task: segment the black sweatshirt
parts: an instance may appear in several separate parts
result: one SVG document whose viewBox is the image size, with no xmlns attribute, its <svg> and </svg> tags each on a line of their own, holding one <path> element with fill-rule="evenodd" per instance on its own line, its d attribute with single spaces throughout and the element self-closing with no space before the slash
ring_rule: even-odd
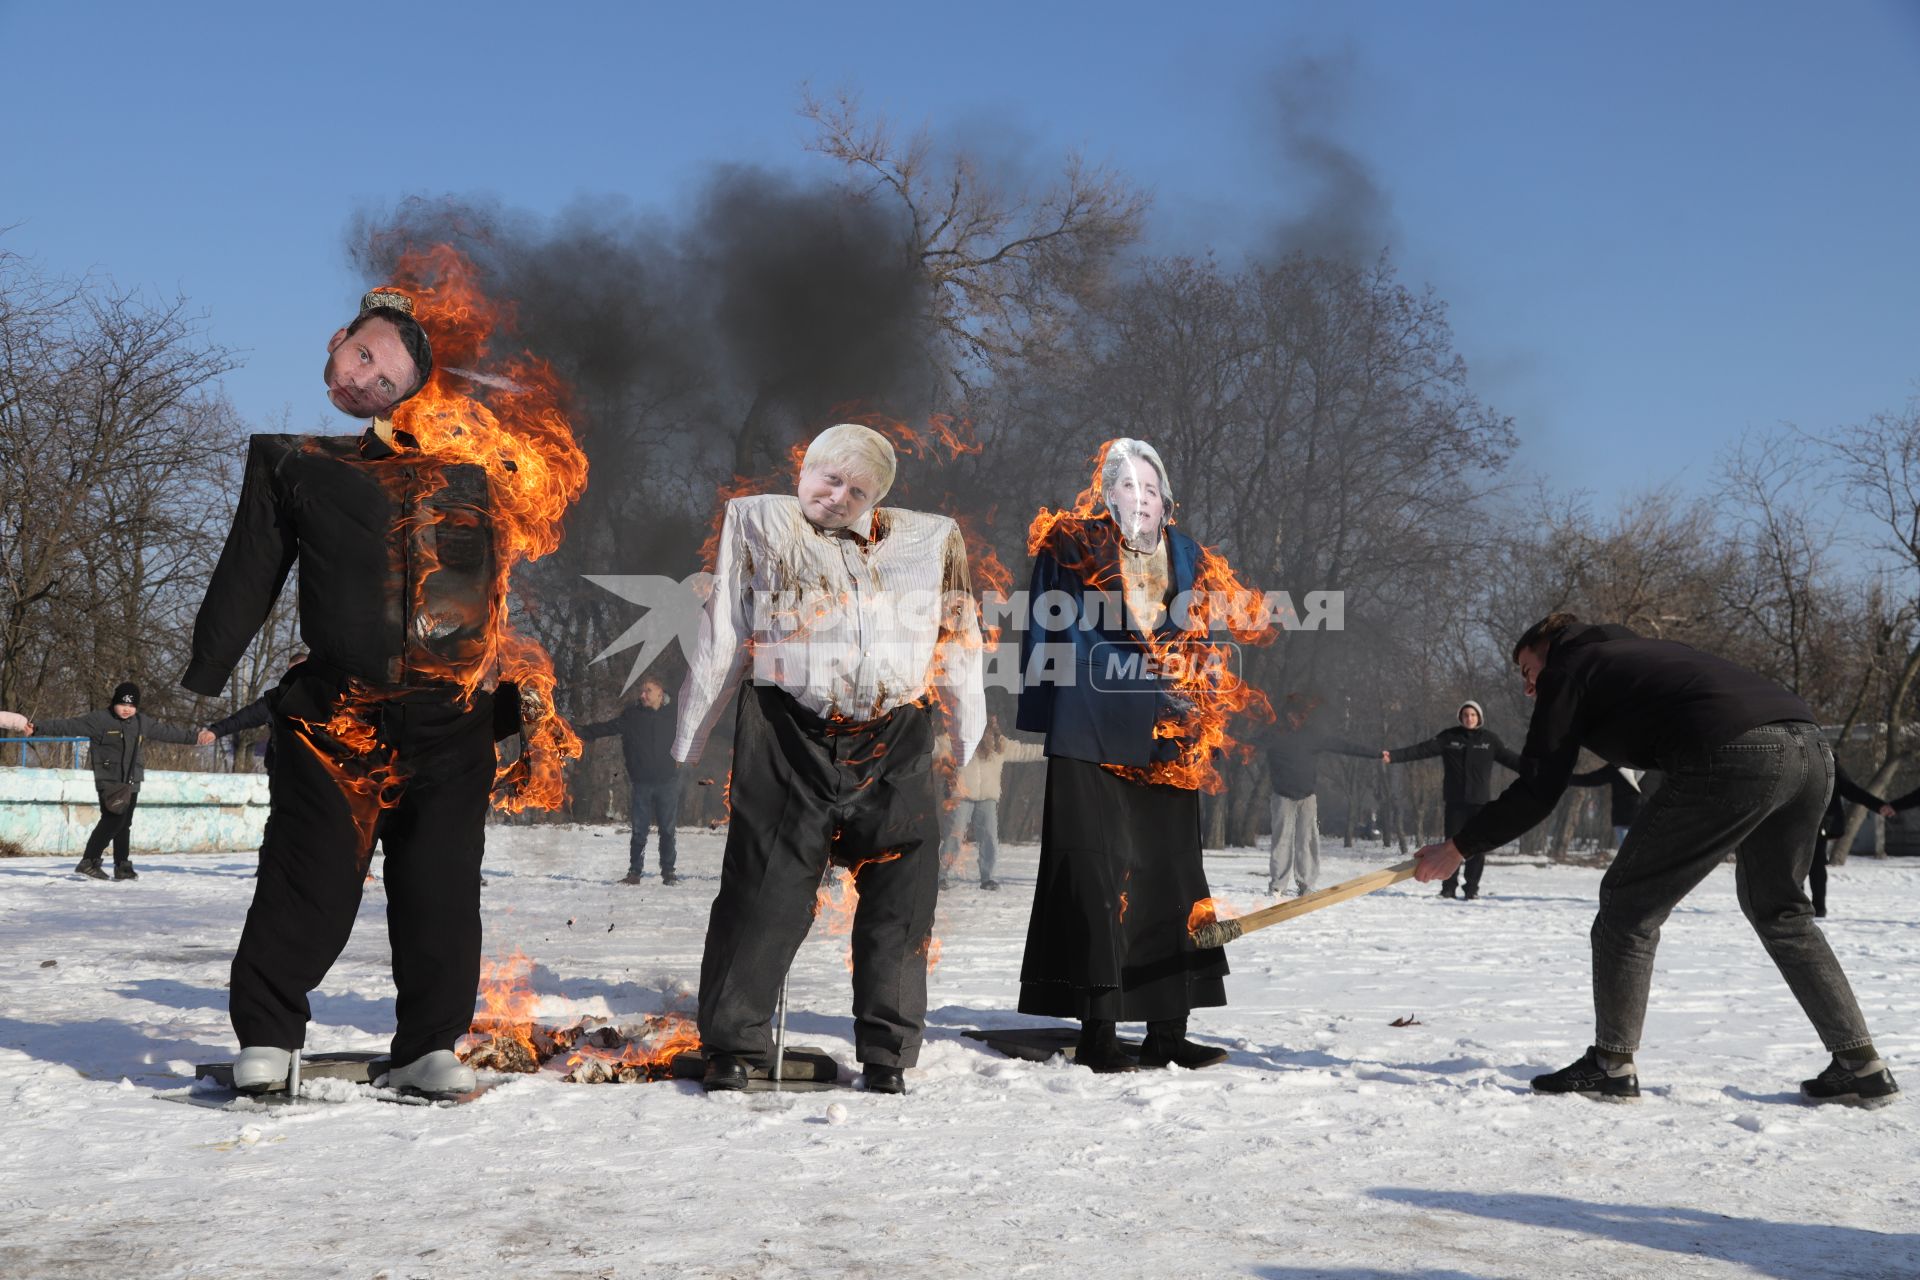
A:
<svg viewBox="0 0 1920 1280">
<path fill-rule="evenodd" d="M 1536 684 L 1536 696 L 1519 778 L 1454 836 L 1455 847 L 1468 856 L 1507 844 L 1548 816 L 1567 786 L 1582 746 L 1612 763 L 1641 769 L 1672 768 L 1674 753 L 1714 749 L 1761 725 L 1786 721 L 1814 722 L 1813 712 L 1802 699 L 1769 680 L 1725 660 L 1677 642 L 1639 637 L 1624 625 L 1588 624 L 1574 626 L 1554 640 Z"/>
<path fill-rule="evenodd" d="M 677 767 L 670 754 L 675 732 L 677 715 L 670 701 L 664 701 L 659 709 L 651 709 L 637 701 L 624 708 L 611 719 L 584 726 L 580 731 L 581 738 L 589 740 L 617 735 L 621 738 L 624 764 L 630 780 L 636 783 L 659 783 L 673 779 Z"/>
<path fill-rule="evenodd" d="M 1493 765 L 1497 762 L 1518 773 L 1522 760 L 1490 730 L 1480 727 L 1469 729 L 1461 724 L 1441 731 L 1426 742 L 1390 750 L 1391 763 L 1398 764 L 1440 755 L 1443 760 L 1443 802 L 1448 805 L 1484 805 L 1492 799 Z"/>
<path fill-rule="evenodd" d="M 1569 785 L 1580 787 L 1609 786 L 1609 825 L 1617 827 L 1630 826 L 1637 817 L 1644 795 L 1640 788 L 1628 780 L 1617 766 L 1605 765 L 1592 770 L 1574 774 L 1569 779 Z"/>
<path fill-rule="evenodd" d="M 1264 751 L 1273 793 L 1286 799 L 1299 800 L 1317 793 L 1318 753 L 1326 752 L 1378 760 L 1379 751 L 1358 745 L 1312 725 L 1296 730 L 1274 727 L 1261 736 L 1256 744 Z"/>
<path fill-rule="evenodd" d="M 492 497 L 485 468 L 423 456 L 411 435 L 397 431 L 391 448 L 370 428 L 360 436 L 252 436 L 238 511 L 196 620 L 191 661 L 180 682 L 192 692 L 217 696 L 270 611 L 292 566 L 298 562 L 301 630 L 305 646 L 319 663 L 380 686 L 433 686 L 465 677 L 487 656 L 486 630 L 500 608 Z"/>
</svg>

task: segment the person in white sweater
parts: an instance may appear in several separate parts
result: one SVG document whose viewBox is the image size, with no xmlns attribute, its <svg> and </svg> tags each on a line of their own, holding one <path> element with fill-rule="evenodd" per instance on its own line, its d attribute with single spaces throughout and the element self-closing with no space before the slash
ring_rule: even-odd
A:
<svg viewBox="0 0 1920 1280">
<path fill-rule="evenodd" d="M 963 841 L 970 835 L 977 845 L 981 888 L 992 891 L 1000 887 L 994 875 L 998 849 L 998 804 L 1002 794 L 1004 766 L 1009 763 L 1042 761 L 1045 757 L 1043 745 L 1006 738 L 997 715 L 989 715 L 987 728 L 971 760 L 955 774 L 951 808 L 946 811 L 946 829 L 941 849 L 942 887 L 946 887 Z M 936 746 L 936 754 L 943 754 L 942 746 Z"/>
</svg>

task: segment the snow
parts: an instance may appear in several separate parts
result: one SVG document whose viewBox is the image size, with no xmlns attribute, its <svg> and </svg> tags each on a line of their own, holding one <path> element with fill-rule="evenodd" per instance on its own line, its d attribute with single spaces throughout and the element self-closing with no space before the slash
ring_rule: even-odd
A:
<svg viewBox="0 0 1920 1280">
<path fill-rule="evenodd" d="M 1450 902 L 1408 883 L 1236 941 L 1227 1009 L 1198 1013 L 1194 1033 L 1234 1050 L 1228 1066 L 1114 1077 L 1001 1058 L 959 1030 L 1031 1022 L 1012 1012 L 1037 850 L 1005 847 L 998 895 L 965 884 L 942 895 L 928 1044 L 905 1099 L 848 1091 L 704 1096 L 692 1082 L 593 1087 L 517 1077 L 463 1107 L 397 1107 L 337 1082 L 306 1081 L 317 1102 L 219 1107 L 191 1085 L 191 1063 L 231 1058 L 224 978 L 252 888 L 247 855 L 155 856 L 132 885 L 80 881 L 58 859 L 0 861 L 0 1091 L 8 1123 L 0 1153 L 0 1276 L 719 1277 L 1103 1275 L 1428 1280 L 1558 1277 L 1913 1277 L 1920 1274 L 1920 1104 L 1909 1098 L 1876 1112 L 1801 1106 L 1795 1089 L 1826 1057 L 1738 910 L 1728 867 L 1682 904 L 1665 932 L 1635 1107 L 1529 1096 L 1527 1078 L 1577 1057 L 1590 1035 L 1587 937 L 1599 872 L 1494 860 L 1481 902 Z M 547 1019 L 649 1013 L 688 1005 L 722 849 L 718 834 L 681 833 L 681 886 L 621 886 L 627 839 L 614 828 L 507 827 L 490 831 L 485 898 L 489 954 L 530 954 Z M 1857 860 L 1833 872 L 1828 930 L 1895 1072 L 1912 1077 L 1920 1010 L 1920 865 Z M 312 1049 L 384 1049 L 394 1015 L 380 891 L 372 885 L 355 937 L 314 1002 Z M 791 1042 L 824 1047 L 853 1075 L 844 939 L 815 932 L 794 967 Z M 1214 890 L 1242 911 L 1262 904 L 1263 854 L 1231 849 L 1208 856 Z M 1390 850 L 1328 850 L 1327 883 L 1398 860 Z"/>
</svg>

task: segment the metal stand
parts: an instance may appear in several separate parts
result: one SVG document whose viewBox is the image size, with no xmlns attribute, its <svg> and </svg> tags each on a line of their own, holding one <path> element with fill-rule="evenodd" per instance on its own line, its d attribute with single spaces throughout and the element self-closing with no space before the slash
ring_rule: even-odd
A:
<svg viewBox="0 0 1920 1280">
<path fill-rule="evenodd" d="M 771 1075 L 773 1092 L 781 1091 L 784 1066 L 788 986 L 789 973 L 783 976 L 778 1008 L 774 1052 Z"/>
<path fill-rule="evenodd" d="M 297 1098 L 299 1094 L 300 1081 L 301 1051 L 297 1049 L 290 1053 L 287 1087 L 289 1098 Z"/>
</svg>

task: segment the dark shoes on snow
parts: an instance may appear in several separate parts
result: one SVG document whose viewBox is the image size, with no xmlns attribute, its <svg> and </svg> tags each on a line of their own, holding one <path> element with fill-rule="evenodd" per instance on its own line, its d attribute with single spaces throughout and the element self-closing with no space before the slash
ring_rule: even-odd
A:
<svg viewBox="0 0 1920 1280">
<path fill-rule="evenodd" d="M 1579 1060 L 1563 1069 L 1535 1077 L 1530 1084 L 1534 1092 L 1544 1094 L 1574 1094 L 1604 1101 L 1632 1101 L 1640 1099 L 1640 1091 L 1634 1066 L 1630 1061 L 1619 1066 L 1609 1067 L 1596 1048 L 1590 1047 Z"/>
<path fill-rule="evenodd" d="M 98 880 L 110 880 L 108 873 L 103 870 L 99 860 L 83 860 L 74 868 L 75 874 Z"/>
<path fill-rule="evenodd" d="M 1199 1044 L 1186 1038 L 1186 1021 L 1180 1020 L 1176 1022 L 1158 1023 L 1151 1022 L 1138 1059 L 1141 1068 L 1162 1068 L 1170 1065 L 1192 1070 L 1197 1070 L 1228 1061 L 1228 1051 L 1217 1047 Z"/>
<path fill-rule="evenodd" d="M 618 882 L 623 885 L 637 886 L 641 884 L 643 880 L 642 874 L 638 872 L 630 872 Z"/>
<path fill-rule="evenodd" d="M 116 863 L 112 879 L 116 881 L 126 881 L 137 880 L 139 876 L 130 862 Z"/>
<path fill-rule="evenodd" d="M 1076 1046 L 1074 1062 L 1098 1074 L 1116 1074 L 1136 1071 L 1139 1065 L 1121 1049 L 1118 1041 L 1115 1024 L 1109 1021 L 1085 1020 Z"/>
<path fill-rule="evenodd" d="M 1446 898 L 1454 898 L 1458 895 L 1456 889 L 1452 884 L 1442 883 L 1438 896 Z"/>
<path fill-rule="evenodd" d="M 1830 1103 L 1871 1109 L 1888 1105 L 1899 1096 L 1900 1091 L 1889 1070 L 1881 1059 L 1875 1058 L 1862 1063 L 1836 1056 L 1816 1078 L 1801 1082 L 1801 1097 L 1812 1104 Z"/>
<path fill-rule="evenodd" d="M 981 881 L 980 886 L 983 890 L 992 891 L 998 891 L 1001 887 L 998 881 L 993 879 L 986 879 Z"/>
<path fill-rule="evenodd" d="M 904 1095 L 907 1091 L 904 1078 L 904 1070 L 899 1067 L 876 1064 L 863 1064 L 866 1091 L 874 1094 Z"/>
<path fill-rule="evenodd" d="M 681 878 L 675 873 L 671 871 L 663 871 L 661 878 L 662 884 L 666 886 L 673 886 L 681 883 Z"/>
<path fill-rule="evenodd" d="M 701 1088 L 707 1092 L 745 1090 L 748 1082 L 748 1068 L 746 1062 L 737 1056 L 720 1052 L 712 1052 L 707 1057 Z"/>
</svg>

